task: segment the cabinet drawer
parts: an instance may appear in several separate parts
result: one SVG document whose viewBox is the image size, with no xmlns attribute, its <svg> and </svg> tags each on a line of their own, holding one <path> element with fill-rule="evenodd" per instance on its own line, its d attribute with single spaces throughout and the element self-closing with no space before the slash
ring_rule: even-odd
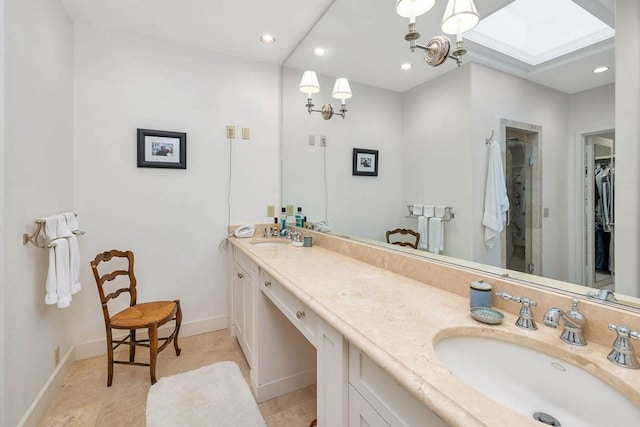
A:
<svg viewBox="0 0 640 427">
<path fill-rule="evenodd" d="M 385 371 L 361 353 L 359 349 L 350 343 L 349 348 L 349 382 L 388 424 L 392 426 L 414 426 L 447 427 L 446 423 L 425 405 L 412 395 Z"/>
<path fill-rule="evenodd" d="M 307 339 L 312 345 L 317 346 L 315 341 L 317 318 L 313 312 L 267 273 L 263 271 L 260 287 L 262 291 L 278 308 L 289 320 Z"/>
</svg>

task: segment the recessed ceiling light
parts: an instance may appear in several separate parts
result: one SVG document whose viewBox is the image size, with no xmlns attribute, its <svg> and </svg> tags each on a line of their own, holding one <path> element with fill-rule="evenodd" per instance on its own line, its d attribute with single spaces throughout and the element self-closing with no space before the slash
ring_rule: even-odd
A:
<svg viewBox="0 0 640 427">
<path fill-rule="evenodd" d="M 264 34 L 260 37 L 260 41 L 265 44 L 271 44 L 275 43 L 275 38 L 273 35 L 269 34 Z"/>
<path fill-rule="evenodd" d="M 325 52 L 325 49 L 320 47 L 319 47 L 314 50 L 314 54 L 317 56 L 323 56 Z"/>
<path fill-rule="evenodd" d="M 399 67 L 403 70 L 408 70 L 412 68 L 412 64 L 410 63 L 404 63 Z"/>
<path fill-rule="evenodd" d="M 602 66 L 595 68 L 593 71 L 593 73 L 601 73 L 605 72 L 609 70 L 609 67 L 607 66 Z"/>
</svg>

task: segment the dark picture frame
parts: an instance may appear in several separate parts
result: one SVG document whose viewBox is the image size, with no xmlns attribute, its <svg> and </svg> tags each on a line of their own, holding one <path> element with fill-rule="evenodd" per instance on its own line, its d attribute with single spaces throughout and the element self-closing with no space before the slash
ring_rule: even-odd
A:
<svg viewBox="0 0 640 427">
<path fill-rule="evenodd" d="M 353 160 L 352 175 L 367 176 L 378 176 L 378 150 L 354 148 L 353 151 Z"/>
<path fill-rule="evenodd" d="M 137 167 L 162 168 L 186 169 L 186 133 L 146 129 L 138 129 L 137 130 Z"/>
</svg>

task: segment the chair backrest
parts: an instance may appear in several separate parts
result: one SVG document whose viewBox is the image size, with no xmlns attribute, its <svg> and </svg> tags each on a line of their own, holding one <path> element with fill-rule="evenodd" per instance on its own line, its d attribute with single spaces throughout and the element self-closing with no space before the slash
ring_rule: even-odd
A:
<svg viewBox="0 0 640 427">
<path fill-rule="evenodd" d="M 117 298 L 124 293 L 130 293 L 129 307 L 136 305 L 137 297 L 136 287 L 137 283 L 134 273 L 134 254 L 130 251 L 111 250 L 100 253 L 90 263 L 98 289 L 99 294 L 103 309 L 105 324 L 109 323 L 109 314 L 108 305 L 109 301 Z M 121 276 L 125 276 L 128 280 L 124 285 L 110 292 L 106 292 L 104 288 L 106 284 Z M 123 265 L 125 259 L 127 265 L 126 269 L 110 269 L 110 262 L 112 261 L 120 267 Z M 102 275 L 100 271 L 105 271 Z"/>
<path fill-rule="evenodd" d="M 418 246 L 420 238 L 420 233 L 409 229 L 404 229 L 398 228 L 386 232 L 386 237 L 387 243 L 414 248 L 414 249 L 418 249 Z M 396 238 L 398 234 L 404 236 L 409 235 L 414 237 L 416 239 L 411 239 L 412 241 L 401 240 L 397 240 L 391 241 L 392 237 Z"/>
</svg>

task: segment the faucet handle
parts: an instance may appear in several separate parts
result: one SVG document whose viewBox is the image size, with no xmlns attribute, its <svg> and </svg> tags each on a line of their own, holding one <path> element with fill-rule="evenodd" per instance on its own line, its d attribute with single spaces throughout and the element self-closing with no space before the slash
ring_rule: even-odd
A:
<svg viewBox="0 0 640 427">
<path fill-rule="evenodd" d="M 530 306 L 537 306 L 537 302 L 527 297 L 512 296 L 505 292 L 496 292 L 495 295 L 505 300 L 510 300 L 522 304 L 518 319 L 515 324 L 519 327 L 528 330 L 536 330 L 538 329 L 533 318 L 533 316 Z"/>
<path fill-rule="evenodd" d="M 617 332 L 617 336 L 613 343 L 613 349 L 606 358 L 615 364 L 623 367 L 633 369 L 640 369 L 640 364 L 635 357 L 633 345 L 631 344 L 630 339 L 640 340 L 640 333 L 631 330 L 626 325 L 621 325 L 609 324 L 608 329 L 613 330 Z"/>
</svg>

